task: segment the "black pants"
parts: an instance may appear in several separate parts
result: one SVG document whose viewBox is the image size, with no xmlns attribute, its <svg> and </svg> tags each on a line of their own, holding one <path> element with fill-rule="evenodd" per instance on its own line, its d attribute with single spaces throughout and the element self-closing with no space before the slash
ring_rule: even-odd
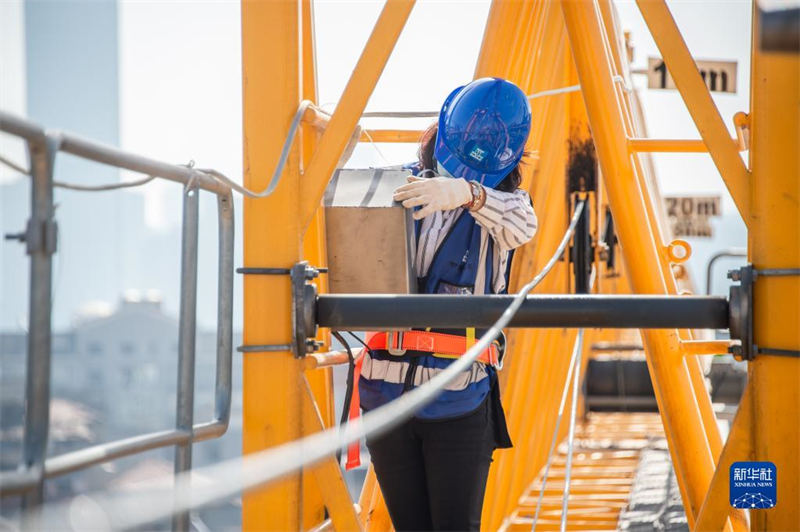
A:
<svg viewBox="0 0 800 532">
<path fill-rule="evenodd" d="M 397 532 L 441 530 L 466 531 L 479 531 L 484 493 L 492 454 L 496 446 L 491 396 L 474 412 L 450 420 L 428 421 L 413 418 L 388 433 L 367 442 L 375 472 L 394 526 Z"/>
</svg>

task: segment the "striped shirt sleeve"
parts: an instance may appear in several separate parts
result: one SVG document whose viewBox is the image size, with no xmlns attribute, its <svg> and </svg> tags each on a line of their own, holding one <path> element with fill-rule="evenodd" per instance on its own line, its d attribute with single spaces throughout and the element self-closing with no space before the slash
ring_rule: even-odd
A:
<svg viewBox="0 0 800 532">
<path fill-rule="evenodd" d="M 518 189 L 513 192 L 506 192 L 485 188 L 486 194 L 486 201 L 483 207 L 476 211 L 471 213 L 478 223 L 488 231 L 502 251 L 509 251 L 521 246 L 532 239 L 537 229 L 537 218 L 531 203 L 529 195 L 526 191 Z"/>
</svg>

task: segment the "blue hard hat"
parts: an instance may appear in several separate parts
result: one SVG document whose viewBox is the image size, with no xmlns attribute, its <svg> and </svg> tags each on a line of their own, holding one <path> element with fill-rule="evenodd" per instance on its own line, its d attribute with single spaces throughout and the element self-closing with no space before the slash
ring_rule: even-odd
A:
<svg viewBox="0 0 800 532">
<path fill-rule="evenodd" d="M 453 176 L 477 181 L 490 188 L 497 186 L 516 166 L 522 157 L 531 126 L 531 111 L 527 96 L 518 86 L 506 80 L 498 78 L 482 78 L 454 90 L 447 98 L 440 112 L 434 155 L 437 161 Z"/>
</svg>

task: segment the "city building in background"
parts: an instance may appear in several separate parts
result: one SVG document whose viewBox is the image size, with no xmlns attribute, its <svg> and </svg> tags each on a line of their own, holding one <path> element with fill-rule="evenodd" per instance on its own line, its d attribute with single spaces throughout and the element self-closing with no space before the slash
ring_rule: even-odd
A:
<svg viewBox="0 0 800 532">
<path fill-rule="evenodd" d="M 177 382 L 177 318 L 162 312 L 160 296 L 157 292 L 128 290 L 115 308 L 101 302 L 87 303 L 75 318 L 75 326 L 53 336 L 51 427 L 48 456 L 56 456 L 94 444 L 116 440 L 150 432 L 169 429 L 174 426 Z M 26 363 L 27 334 L 17 332 L 0 332 L 0 444 L 3 470 L 13 470 L 21 459 L 23 429 L 22 420 Z M 153 470 L 171 472 L 173 448 L 169 447 L 149 452 L 146 460 L 136 457 L 119 460 L 47 481 L 48 501 L 108 487 L 115 489 L 142 489 L 141 480 L 152 477 Z M 198 330 L 196 340 L 195 397 L 195 421 L 211 420 L 214 411 L 216 356 L 216 331 Z M 230 427 L 223 437 L 194 445 L 193 463 L 205 465 L 241 455 L 241 363 L 235 358 L 233 373 L 233 401 Z M 239 511 L 225 505 L 208 510 L 207 517 L 219 525 L 232 526 L 239 522 Z M 5 515 L 18 509 L 3 498 Z M 240 334 L 235 334 L 234 345 L 240 345 Z"/>
</svg>

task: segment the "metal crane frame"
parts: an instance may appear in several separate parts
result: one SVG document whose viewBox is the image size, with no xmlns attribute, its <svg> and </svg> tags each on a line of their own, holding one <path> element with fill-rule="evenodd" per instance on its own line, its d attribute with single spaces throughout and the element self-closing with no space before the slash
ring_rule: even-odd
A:
<svg viewBox="0 0 800 532">
<path fill-rule="evenodd" d="M 568 205 L 561 190 L 568 156 L 565 140 L 592 140 L 603 179 L 592 194 L 597 213 L 606 204 L 611 207 L 624 258 L 624 279 L 602 281 L 600 291 L 678 295 L 677 283 L 645 151 L 709 151 L 748 228 L 748 259 L 757 269 L 796 268 L 800 265 L 799 163 L 800 127 L 795 115 L 800 89 L 798 54 L 761 49 L 761 13 L 754 5 L 750 111 L 737 125 L 749 133 L 749 164 L 745 164 L 697 70 L 664 0 L 636 0 L 701 136 L 703 143 L 644 138 L 637 102 L 624 87 L 627 74 L 624 45 L 609 0 L 496 1 L 492 4 L 475 76 L 504 76 L 530 92 L 580 81 L 582 92 L 535 103 L 531 148 L 538 148 L 539 160 L 526 171 L 523 185 L 529 189 L 538 210 L 549 215 L 534 245 L 523 248 L 515 261 L 513 276 L 515 283 L 529 274 L 564 226 Z M 800 527 L 800 359 L 759 353 L 750 363 L 750 382 L 724 448 L 700 369 L 698 355 L 718 353 L 728 347 L 717 342 L 694 342 L 689 330 L 650 330 L 642 332 L 650 371 L 689 522 L 696 531 L 748 527 L 747 515 L 728 506 L 725 484 L 731 462 L 748 458 L 773 461 L 778 467 L 778 507 L 749 514 L 752 529 L 786 530 Z M 273 196 L 244 203 L 244 265 L 255 268 L 288 268 L 304 259 L 315 265 L 325 265 L 324 222 L 318 205 L 328 180 L 351 137 L 415 3 L 411 0 L 387 0 L 334 112 L 328 117 L 309 109 L 279 185 Z M 245 186 L 257 190 L 264 188 L 300 100 L 317 101 L 312 0 L 242 3 Z M 516 331 L 510 339 L 510 359 L 502 382 L 513 436 L 520 435 L 516 450 L 500 454 L 490 476 L 484 511 L 484 527 L 496 528 L 543 463 L 545 448 L 531 436 L 552 430 L 555 409 L 545 381 L 566 374 L 566 362 L 559 357 L 525 356 L 532 346 L 542 352 L 563 351 L 574 341 L 575 330 Z M 249 453 L 295 439 L 331 424 L 333 415 L 329 369 L 310 369 L 288 350 L 244 353 L 244 453 Z M 243 529 L 302 529 L 324 522 L 326 508 L 336 529 L 387 529 L 391 526 L 373 476 L 368 476 L 357 513 L 349 496 L 334 458 L 243 499 Z M 800 277 L 790 275 L 760 277 L 754 285 L 754 344 L 788 352 L 800 349 Z M 244 341 L 252 345 L 288 345 L 292 343 L 292 291 L 289 276 L 248 276 L 244 284 Z M 378 142 L 415 142 L 417 131 L 385 130 L 369 133 Z M 540 290 L 549 293 L 569 290 L 569 270 L 563 264 Z M 539 415 L 529 417 L 523 405 L 537 403 Z"/>
</svg>

